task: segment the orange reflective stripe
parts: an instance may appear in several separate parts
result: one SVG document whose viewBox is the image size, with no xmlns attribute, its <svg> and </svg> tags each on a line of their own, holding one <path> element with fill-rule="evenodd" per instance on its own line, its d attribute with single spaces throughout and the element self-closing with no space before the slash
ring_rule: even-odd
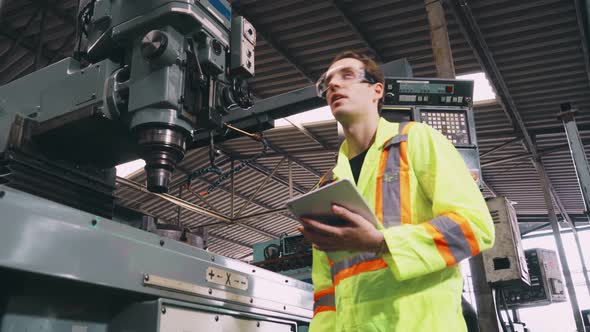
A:
<svg viewBox="0 0 590 332">
<path fill-rule="evenodd" d="M 401 217 L 401 224 L 412 224 L 411 200 L 410 183 L 410 169 L 408 155 L 407 151 L 408 151 L 407 141 L 402 141 L 400 144 L 400 183 Z M 416 122 L 410 122 L 402 129 L 402 134 L 406 136 L 410 129 Z"/>
<path fill-rule="evenodd" d="M 455 259 L 452 254 L 450 249 L 444 237 L 435 227 L 428 223 L 422 223 L 421 225 L 423 226 L 432 238 L 439 252 L 445 261 L 448 268 L 456 263 Z"/>
<path fill-rule="evenodd" d="M 382 182 L 384 172 L 386 167 L 389 154 L 389 149 L 384 149 L 381 155 L 376 183 L 377 185 L 376 192 L 376 196 L 375 213 L 382 225 L 383 223 L 383 193 L 382 189 L 383 185 L 383 180 Z"/>
<path fill-rule="evenodd" d="M 363 262 L 355 265 L 347 269 L 341 271 L 337 273 L 334 277 L 334 285 L 337 286 L 339 282 L 347 278 L 357 275 L 361 273 L 374 271 L 388 267 L 387 263 L 381 258 L 377 259 Z"/>
<path fill-rule="evenodd" d="M 331 311 L 336 311 L 336 308 L 331 306 L 318 306 L 314 311 L 314 316 L 322 312 Z"/>
<path fill-rule="evenodd" d="M 444 214 L 457 223 L 460 227 L 468 243 L 471 250 L 471 255 L 474 256 L 480 253 L 480 248 L 474 233 L 468 221 L 462 216 L 458 214 L 454 213 L 447 213 L 449 214 Z"/>
<path fill-rule="evenodd" d="M 335 294 L 335 288 L 333 287 L 331 288 L 319 291 L 314 293 L 314 301 L 316 301 L 320 298 L 327 295 Z"/>
</svg>

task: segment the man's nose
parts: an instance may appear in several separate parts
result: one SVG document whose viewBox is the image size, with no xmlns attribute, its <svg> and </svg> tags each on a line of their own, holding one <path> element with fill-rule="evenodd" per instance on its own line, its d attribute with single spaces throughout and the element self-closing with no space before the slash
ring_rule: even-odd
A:
<svg viewBox="0 0 590 332">
<path fill-rule="evenodd" d="M 328 84 L 328 88 L 329 90 L 333 90 L 335 88 L 341 87 L 341 80 L 337 78 L 332 78 Z"/>
</svg>

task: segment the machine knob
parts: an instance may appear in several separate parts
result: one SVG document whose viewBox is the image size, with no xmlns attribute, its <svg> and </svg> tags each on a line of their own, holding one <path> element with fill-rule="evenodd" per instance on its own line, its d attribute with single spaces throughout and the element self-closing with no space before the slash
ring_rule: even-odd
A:
<svg viewBox="0 0 590 332">
<path fill-rule="evenodd" d="M 142 40 L 141 45 L 141 52 L 143 56 L 146 60 L 152 60 L 157 58 L 163 54 L 167 47 L 168 43 L 168 39 L 167 35 L 163 32 L 158 30 L 152 30 L 145 35 Z"/>
<path fill-rule="evenodd" d="M 388 103 L 393 103 L 394 101 L 395 94 L 392 92 L 387 92 L 384 97 L 385 102 Z"/>
</svg>

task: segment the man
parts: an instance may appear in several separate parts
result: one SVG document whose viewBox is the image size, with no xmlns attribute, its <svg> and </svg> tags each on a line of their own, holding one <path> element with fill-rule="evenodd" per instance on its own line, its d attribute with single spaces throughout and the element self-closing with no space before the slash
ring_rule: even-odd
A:
<svg viewBox="0 0 590 332">
<path fill-rule="evenodd" d="M 318 93 L 326 98 L 334 116 L 343 127 L 345 136 L 331 180 L 347 178 L 354 182 L 367 203 L 373 208 L 382 225 L 378 229 L 357 214 L 338 206 L 333 206 L 333 212 L 347 222 L 347 226 L 329 226 L 314 220 L 304 219 L 300 231 L 314 244 L 312 277 L 315 289 L 314 317 L 310 327 L 310 332 L 327 331 L 349 331 L 448 332 L 467 331 L 461 308 L 462 278 L 458 265 L 459 261 L 475 255 L 492 246 L 494 238 L 493 224 L 482 195 L 454 146 L 441 134 L 427 125 L 419 123 L 396 124 L 380 118 L 380 108 L 384 90 L 382 73 L 376 63 L 366 56 L 351 52 L 346 52 L 338 56 L 318 82 Z M 338 250 L 360 251 L 358 256 L 338 262 L 330 261 L 327 253 Z"/>
</svg>

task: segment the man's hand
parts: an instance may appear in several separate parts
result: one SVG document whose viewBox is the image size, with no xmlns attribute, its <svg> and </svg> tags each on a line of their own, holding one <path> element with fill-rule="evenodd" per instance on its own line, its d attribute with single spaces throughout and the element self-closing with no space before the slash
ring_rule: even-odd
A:
<svg viewBox="0 0 590 332">
<path fill-rule="evenodd" d="M 305 218 L 301 219 L 304 225 L 298 228 L 308 241 L 312 242 L 318 250 L 327 251 L 348 250 L 355 251 L 375 252 L 379 250 L 384 239 L 382 234 L 375 227 L 372 223 L 359 215 L 341 206 L 333 205 L 332 210 L 335 215 L 348 222 L 348 225 L 342 226 L 333 226 L 327 225 L 315 220 Z"/>
</svg>

